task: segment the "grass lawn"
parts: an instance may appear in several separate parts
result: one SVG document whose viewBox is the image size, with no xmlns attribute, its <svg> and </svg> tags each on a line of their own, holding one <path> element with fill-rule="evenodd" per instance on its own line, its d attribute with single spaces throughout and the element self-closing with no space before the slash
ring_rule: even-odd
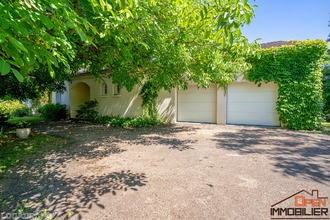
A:
<svg viewBox="0 0 330 220">
<path fill-rule="evenodd" d="M 33 123 L 46 121 L 46 119 L 40 116 L 28 116 L 24 117 L 16 117 L 12 118 L 7 121 L 10 124 L 15 124 L 23 120 L 30 123 Z"/>
<path fill-rule="evenodd" d="M 323 125 L 325 129 L 330 130 L 330 122 L 325 122 L 321 124 Z"/>
<path fill-rule="evenodd" d="M 324 122 L 323 121 L 321 130 L 315 131 L 313 132 L 316 133 L 330 134 L 330 122 Z"/>
<path fill-rule="evenodd" d="M 29 158 L 37 156 L 46 156 L 50 152 L 57 148 L 61 148 L 67 142 L 63 138 L 55 137 L 43 134 L 39 134 L 31 133 L 29 137 L 25 139 L 21 139 L 17 137 L 13 130 L 12 132 L 7 132 L 0 137 L 0 179 L 4 177 L 3 174 L 11 167 Z"/>
</svg>

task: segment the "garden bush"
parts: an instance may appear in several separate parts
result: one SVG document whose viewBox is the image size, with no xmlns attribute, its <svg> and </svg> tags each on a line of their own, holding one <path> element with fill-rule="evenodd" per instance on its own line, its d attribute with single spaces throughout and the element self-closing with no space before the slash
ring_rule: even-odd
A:
<svg viewBox="0 0 330 220">
<path fill-rule="evenodd" d="M 46 118 L 46 119 L 54 121 L 59 120 L 66 118 L 67 114 L 67 112 L 66 105 L 57 103 L 58 104 L 47 104 L 40 108 L 38 110 L 42 117 Z"/>
<path fill-rule="evenodd" d="M 86 101 L 84 104 L 80 105 L 78 110 L 76 110 L 77 113 L 76 118 L 82 120 L 93 121 L 97 119 L 98 113 L 97 108 L 98 104 L 97 100 L 92 100 L 90 101 Z"/>
<path fill-rule="evenodd" d="M 1 113 L 0 111 L 0 126 L 5 125 L 7 120 L 9 119 L 9 115 L 7 114 Z"/>
<path fill-rule="evenodd" d="M 162 119 L 157 119 L 153 117 L 149 116 L 142 115 L 142 116 L 131 117 L 127 117 L 123 118 L 118 116 L 108 116 L 98 117 L 96 121 L 96 123 L 101 124 L 108 124 L 113 127 L 124 127 L 122 128 L 131 127 L 149 127 L 155 125 L 160 125 L 164 124 L 164 120 Z"/>
<path fill-rule="evenodd" d="M 11 116 L 16 116 L 13 114 L 17 111 L 22 112 L 26 112 L 28 108 L 28 113 L 26 114 L 29 114 L 29 108 L 25 105 L 21 104 L 20 101 L 16 100 L 8 100 L 0 102 L 0 113 L 4 114 L 10 117 Z M 19 109 L 23 109 L 24 110 L 19 110 Z"/>
<path fill-rule="evenodd" d="M 28 107 L 24 107 L 17 109 L 14 111 L 13 111 L 11 115 L 15 117 L 22 117 L 30 115 L 30 108 Z"/>
</svg>

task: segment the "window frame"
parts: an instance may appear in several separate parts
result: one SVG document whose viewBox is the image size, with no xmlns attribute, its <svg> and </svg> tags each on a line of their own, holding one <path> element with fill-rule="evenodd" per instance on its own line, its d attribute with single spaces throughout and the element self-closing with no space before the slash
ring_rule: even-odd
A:
<svg viewBox="0 0 330 220">
<path fill-rule="evenodd" d="M 114 83 L 113 86 L 113 96 L 116 97 L 120 97 L 121 95 L 121 90 L 118 84 L 116 83 Z"/>
<path fill-rule="evenodd" d="M 101 84 L 101 91 L 100 94 L 101 92 L 100 96 L 103 97 L 108 97 L 108 87 L 107 82 L 106 84 L 105 82 Z"/>
<path fill-rule="evenodd" d="M 55 100 L 56 98 L 55 102 L 61 104 L 62 104 L 62 94 L 60 93 L 56 93 Z"/>
</svg>

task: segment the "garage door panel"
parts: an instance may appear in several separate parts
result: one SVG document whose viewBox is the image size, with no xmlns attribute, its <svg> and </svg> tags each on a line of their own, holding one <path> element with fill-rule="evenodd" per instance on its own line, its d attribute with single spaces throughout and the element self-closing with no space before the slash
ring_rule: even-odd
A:
<svg viewBox="0 0 330 220">
<path fill-rule="evenodd" d="M 238 124 L 257 125 L 276 126 L 278 126 L 277 122 L 278 118 L 273 116 L 275 115 L 271 113 L 258 113 L 258 117 L 256 119 L 255 114 L 256 113 L 245 113 L 244 115 L 240 112 L 233 112 L 228 116 L 227 120 L 230 121 L 230 124 Z"/>
<path fill-rule="evenodd" d="M 231 92 L 231 97 L 229 101 L 228 99 L 228 102 L 233 103 L 237 102 L 240 103 L 243 101 L 246 102 L 266 102 L 270 100 L 273 100 L 277 98 L 277 93 L 273 91 L 271 92 L 252 91 L 250 92 Z M 259 94 L 262 93 L 262 95 Z"/>
<path fill-rule="evenodd" d="M 207 94 L 202 95 L 186 94 L 179 94 L 181 97 L 184 96 L 184 98 L 181 98 L 180 103 L 214 103 L 214 97 L 211 96 L 213 95 Z"/>
<path fill-rule="evenodd" d="M 180 117 L 180 121 L 185 122 L 201 122 L 210 123 L 214 123 L 214 119 L 215 113 L 214 114 L 210 114 L 208 111 L 208 114 L 202 115 L 201 112 L 190 112 L 187 114 L 188 113 L 183 113 Z"/>
<path fill-rule="evenodd" d="M 199 122 L 216 123 L 216 91 L 217 93 L 216 85 L 212 85 L 207 89 L 201 89 L 203 88 L 198 89 L 196 85 L 189 85 L 187 90 L 178 90 L 178 121 L 195 122 Z"/>
<path fill-rule="evenodd" d="M 232 103 L 229 105 L 228 106 L 228 111 L 233 112 L 238 112 L 243 113 L 247 112 L 252 113 L 276 113 L 276 104 L 274 103 L 269 102 L 265 103 L 251 103 L 248 102 L 244 103 Z"/>
<path fill-rule="evenodd" d="M 228 85 L 227 102 L 227 123 L 230 124 L 264 125 L 279 126 L 280 124 L 278 115 L 276 111 L 277 91 L 277 86 L 273 83 L 263 84 L 259 87 L 253 83 L 247 82 L 242 83 L 231 83 Z"/>
<path fill-rule="evenodd" d="M 266 84 L 264 83 L 259 87 L 255 84 L 251 82 L 246 82 L 242 83 L 231 83 L 230 85 L 232 89 L 234 89 L 235 92 L 245 93 L 248 88 L 251 91 L 255 91 L 255 89 L 258 89 L 258 92 L 274 92 L 274 83 L 268 83 Z M 242 88 L 242 86 L 244 83 L 245 85 Z"/>
<path fill-rule="evenodd" d="M 180 103 L 180 105 L 179 112 L 183 112 L 181 113 L 188 112 L 215 112 L 215 109 L 205 108 L 201 107 L 201 103 Z M 208 105 L 212 105 L 212 103 L 202 103 Z"/>
</svg>

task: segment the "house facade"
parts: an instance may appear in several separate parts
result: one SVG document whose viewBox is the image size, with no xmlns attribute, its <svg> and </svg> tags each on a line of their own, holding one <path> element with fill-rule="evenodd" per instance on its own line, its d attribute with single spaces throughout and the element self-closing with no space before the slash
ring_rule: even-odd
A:
<svg viewBox="0 0 330 220">
<path fill-rule="evenodd" d="M 169 122 L 193 122 L 223 124 L 237 124 L 256 125 L 279 126 L 280 124 L 276 110 L 277 92 L 277 86 L 273 83 L 263 84 L 259 87 L 253 83 L 243 80 L 227 84 L 226 92 L 215 84 L 211 84 L 209 88 L 205 89 L 197 87 L 197 84 L 189 84 L 187 90 L 172 89 L 172 92 L 161 90 L 156 101 L 157 103 L 159 116 Z M 68 105 L 70 117 L 75 118 L 78 107 L 86 101 L 93 100 L 97 100 L 99 103 L 98 111 L 100 115 L 112 115 L 124 117 L 129 117 L 141 115 L 143 113 L 141 96 L 139 95 L 141 88 L 137 85 L 130 93 L 125 89 L 121 89 L 109 79 L 105 79 L 103 83 L 97 83 L 90 75 L 82 75 L 73 78 L 72 83 L 66 83 L 67 91 L 63 94 L 53 93 L 53 103 L 59 103 Z"/>
<path fill-rule="evenodd" d="M 172 89 L 170 93 L 163 90 L 159 92 L 157 103 L 159 116 L 169 122 L 192 122 L 222 124 L 253 125 L 280 126 L 279 117 L 276 110 L 276 105 L 278 94 L 278 89 L 276 84 L 272 83 L 262 83 L 260 87 L 253 83 L 245 80 L 239 80 L 228 84 L 226 89 L 220 88 L 215 84 L 211 84 L 209 88 L 205 89 L 197 87 L 197 84 L 189 84 L 187 90 Z M 89 74 L 82 74 L 73 78 L 72 83 L 66 83 L 67 91 L 63 94 L 53 94 L 53 103 L 60 103 L 68 105 L 70 116 L 74 118 L 79 105 L 83 104 L 86 101 L 96 99 L 99 103 L 99 107 L 98 111 L 100 115 L 111 115 L 125 117 L 139 116 L 143 113 L 141 96 L 139 95 L 141 88 L 137 86 L 130 92 L 123 88 L 120 88 L 109 79 L 105 79 L 103 83 L 97 83 Z M 275 47 L 295 43 L 279 41 L 270 43 L 263 44 L 262 48 Z"/>
</svg>

